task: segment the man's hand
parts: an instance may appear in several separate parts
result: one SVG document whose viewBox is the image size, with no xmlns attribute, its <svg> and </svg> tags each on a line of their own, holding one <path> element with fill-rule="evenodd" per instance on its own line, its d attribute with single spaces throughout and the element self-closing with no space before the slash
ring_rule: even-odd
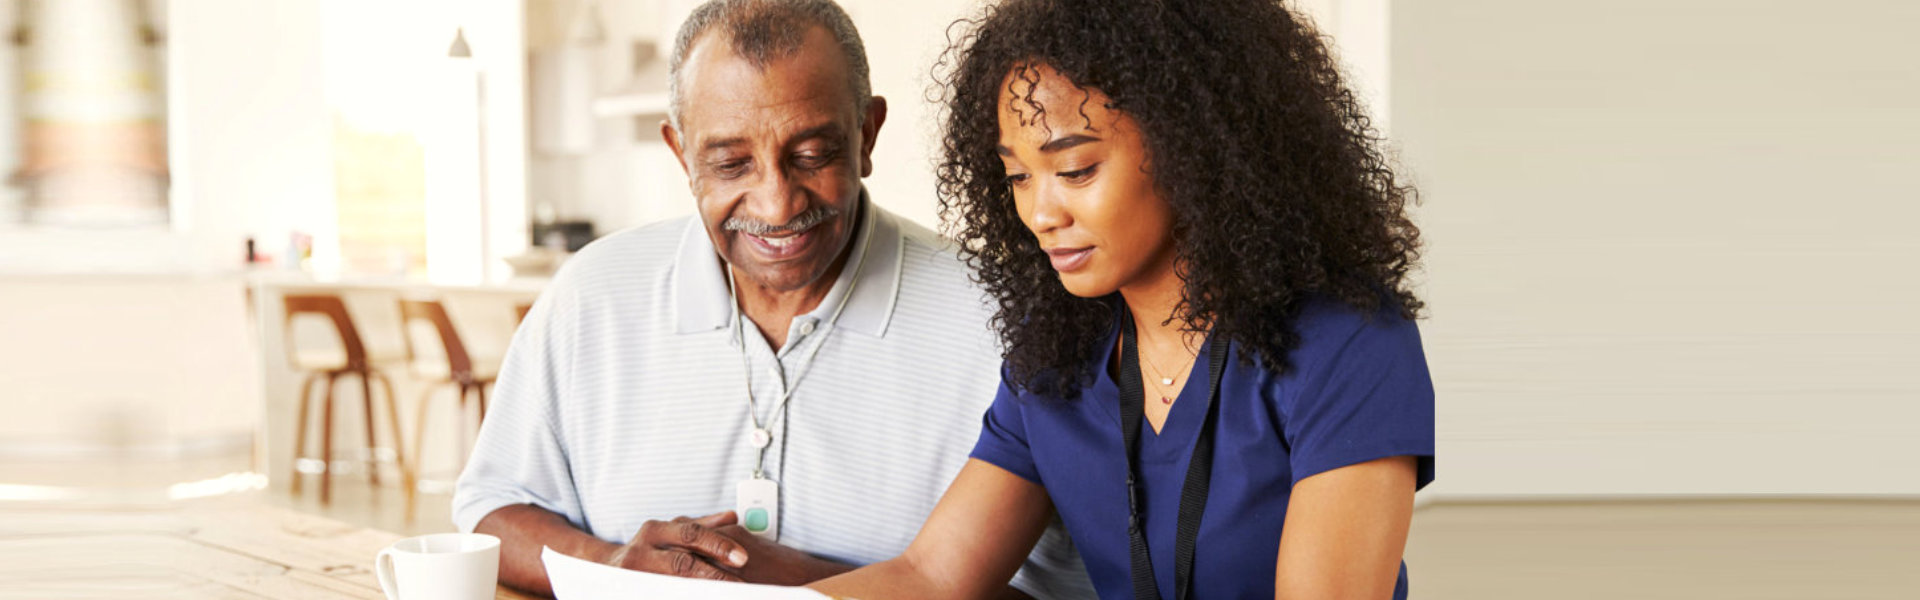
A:
<svg viewBox="0 0 1920 600">
<path fill-rule="evenodd" d="M 632 570 L 684 577 L 734 581 L 745 580 L 735 572 L 747 565 L 751 554 L 735 539 L 718 532 L 718 528 L 734 526 L 737 520 L 732 510 L 698 518 L 679 517 L 671 521 L 649 521 L 643 524 L 633 539 L 610 554 L 604 562 L 609 565 Z"/>
<path fill-rule="evenodd" d="M 802 551 L 760 538 L 737 524 L 730 524 L 713 529 L 716 533 L 725 536 L 741 546 L 752 559 L 745 567 L 729 569 L 746 581 L 752 583 L 791 586 L 803 585 L 851 570 L 853 567 L 817 558 Z"/>
</svg>

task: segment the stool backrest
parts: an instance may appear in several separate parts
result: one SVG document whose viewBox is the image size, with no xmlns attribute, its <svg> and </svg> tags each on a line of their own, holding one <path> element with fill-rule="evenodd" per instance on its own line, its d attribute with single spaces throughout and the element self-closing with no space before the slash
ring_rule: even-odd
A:
<svg viewBox="0 0 1920 600">
<path fill-rule="evenodd" d="M 403 330 L 417 320 L 430 322 L 441 341 L 448 363 L 450 377 L 456 381 L 471 381 L 473 368 L 471 359 L 443 304 L 434 300 L 418 300 L 400 299 L 399 305 Z M 416 356 L 412 335 L 405 335 L 408 361 L 412 364 Z"/>
<path fill-rule="evenodd" d="M 295 316 L 302 314 L 318 314 L 332 322 L 341 340 L 346 358 L 344 369 L 358 371 L 367 369 L 366 352 L 361 339 L 341 297 L 333 294 L 284 295 L 285 319 L 282 327 L 286 332 L 285 338 L 291 361 L 297 363 L 291 356 L 294 350 L 292 328 Z"/>
</svg>

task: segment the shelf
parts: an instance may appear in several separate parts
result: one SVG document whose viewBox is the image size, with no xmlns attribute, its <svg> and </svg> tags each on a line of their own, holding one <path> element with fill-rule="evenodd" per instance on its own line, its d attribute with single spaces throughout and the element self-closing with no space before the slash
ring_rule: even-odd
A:
<svg viewBox="0 0 1920 600">
<path fill-rule="evenodd" d="M 625 93 L 601 96 L 593 100 L 592 109 L 595 116 L 603 118 L 647 116 L 665 116 L 668 111 L 668 94 L 664 92 L 650 92 L 646 93 Z"/>
</svg>

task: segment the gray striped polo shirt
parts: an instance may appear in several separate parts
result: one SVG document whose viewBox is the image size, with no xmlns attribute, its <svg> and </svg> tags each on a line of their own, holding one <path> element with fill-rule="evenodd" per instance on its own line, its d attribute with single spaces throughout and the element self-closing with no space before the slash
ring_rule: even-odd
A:
<svg viewBox="0 0 1920 600">
<path fill-rule="evenodd" d="M 793 320 L 786 347 L 775 350 L 746 322 L 744 364 L 722 264 L 699 219 L 688 217 L 617 233 L 593 243 L 567 262 L 514 335 L 472 455 L 456 486 L 452 511 L 457 525 L 468 532 L 487 514 L 509 504 L 534 504 L 609 542 L 626 542 L 646 520 L 703 515 L 733 509 L 736 482 L 751 476 L 757 453 L 750 444 L 746 376 L 764 424 L 785 385 L 795 386 L 766 461 L 767 476 L 781 483 L 779 542 L 830 560 L 867 565 L 902 553 L 966 460 L 999 383 L 997 341 L 987 326 L 991 308 L 945 240 L 864 200 L 854 253 L 818 308 Z M 1013 585 L 1039 598 L 1094 597 L 1080 560 L 1056 521 L 1015 579 Z M 848 303 L 836 326 L 827 321 L 842 302 Z"/>
</svg>

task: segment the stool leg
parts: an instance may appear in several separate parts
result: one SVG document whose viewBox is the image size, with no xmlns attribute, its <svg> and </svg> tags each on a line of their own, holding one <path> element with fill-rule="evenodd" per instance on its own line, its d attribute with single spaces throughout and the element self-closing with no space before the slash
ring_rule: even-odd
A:
<svg viewBox="0 0 1920 600">
<path fill-rule="evenodd" d="M 358 371 L 358 375 L 361 381 L 363 394 L 363 413 L 365 417 L 365 433 L 367 441 L 367 463 L 369 482 L 373 487 L 378 487 L 379 483 L 378 471 L 379 467 L 375 450 L 377 446 L 375 421 L 376 421 L 372 391 L 371 378 L 368 371 Z"/>
<path fill-rule="evenodd" d="M 464 464 L 463 458 L 466 454 L 469 443 L 466 422 L 467 408 L 470 385 L 462 381 L 459 391 L 460 395 L 456 407 L 456 419 L 455 423 L 456 435 L 453 442 L 456 444 L 454 457 L 456 462 L 456 469 Z"/>
<path fill-rule="evenodd" d="M 479 406 L 478 417 L 483 424 L 488 407 L 488 400 L 486 392 L 488 384 L 484 382 L 476 383 L 476 387 L 479 398 Z"/>
<path fill-rule="evenodd" d="M 299 462 L 306 450 L 306 435 L 308 426 L 309 410 L 309 401 L 313 386 L 319 374 L 311 373 L 302 382 L 299 390 L 300 396 L 298 403 L 297 423 L 292 451 L 291 490 L 293 494 L 298 495 L 301 491 L 303 478 L 298 468 Z"/>
<path fill-rule="evenodd" d="M 325 505 L 330 503 L 330 486 L 332 471 L 332 433 L 335 381 L 338 375 L 334 373 L 327 373 L 322 411 L 321 452 L 321 459 L 324 465 L 321 482 L 321 503 Z"/>
<path fill-rule="evenodd" d="M 477 442 L 478 429 L 483 425 L 486 415 L 488 402 L 485 383 L 476 382 L 472 386 L 476 395 L 476 419 L 474 427 L 470 429 L 466 429 L 463 422 L 462 426 L 464 431 L 463 438 L 468 442 L 461 455 L 459 463 L 462 467 L 470 456 L 474 446 Z"/>
<path fill-rule="evenodd" d="M 425 466 L 424 457 L 424 437 L 431 399 L 438 386 L 437 384 L 429 384 L 421 397 L 417 410 L 417 416 L 415 424 L 414 449 L 413 455 L 415 459 L 415 463 L 420 470 L 424 471 Z"/>
<path fill-rule="evenodd" d="M 398 401 L 391 382 L 384 374 L 375 371 L 371 372 L 380 380 L 387 399 L 387 418 L 390 423 L 390 430 L 396 454 L 396 463 L 401 472 L 401 478 L 404 491 L 406 521 L 412 522 L 415 510 L 417 486 L 415 473 L 406 455 L 402 427 L 398 418 Z"/>
<path fill-rule="evenodd" d="M 421 398 L 417 411 L 417 418 L 415 424 L 415 439 L 414 464 L 416 469 L 424 471 L 426 464 L 424 458 L 424 452 L 425 432 L 433 396 L 440 384 L 428 384 Z M 413 519 L 412 508 L 410 504 L 408 518 Z"/>
</svg>

